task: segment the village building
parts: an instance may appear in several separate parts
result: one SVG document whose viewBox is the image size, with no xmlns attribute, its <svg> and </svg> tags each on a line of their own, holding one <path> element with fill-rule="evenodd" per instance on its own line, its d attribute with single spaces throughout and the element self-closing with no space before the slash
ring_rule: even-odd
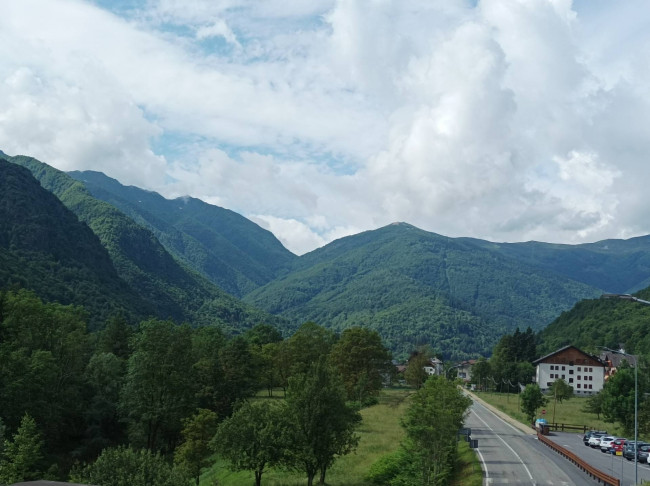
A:
<svg viewBox="0 0 650 486">
<path fill-rule="evenodd" d="M 605 380 L 605 363 L 597 357 L 584 352 L 574 346 L 569 345 L 540 358 L 532 363 L 536 368 L 535 380 L 542 391 L 546 393 L 556 379 L 562 379 L 572 387 L 575 395 L 590 395 L 595 394 L 602 390 Z"/>
</svg>

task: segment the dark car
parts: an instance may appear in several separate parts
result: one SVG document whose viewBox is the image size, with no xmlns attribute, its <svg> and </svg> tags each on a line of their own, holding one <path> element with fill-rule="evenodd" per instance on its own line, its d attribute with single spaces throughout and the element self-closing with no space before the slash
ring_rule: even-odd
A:
<svg viewBox="0 0 650 486">
<path fill-rule="evenodd" d="M 635 445 L 635 441 L 627 441 L 623 449 L 623 457 L 630 461 L 634 460 L 635 456 L 637 452 L 637 449 L 648 444 L 646 442 L 638 441 L 638 448 Z"/>
<path fill-rule="evenodd" d="M 644 445 L 640 445 L 638 449 L 637 456 L 638 457 L 637 461 L 645 463 L 648 462 L 648 457 L 650 454 L 650 444 L 646 444 Z"/>
<path fill-rule="evenodd" d="M 590 438 L 594 435 L 598 434 L 599 435 L 606 435 L 608 431 L 589 430 L 583 437 L 583 441 L 584 445 L 589 445 L 588 442 Z"/>
</svg>

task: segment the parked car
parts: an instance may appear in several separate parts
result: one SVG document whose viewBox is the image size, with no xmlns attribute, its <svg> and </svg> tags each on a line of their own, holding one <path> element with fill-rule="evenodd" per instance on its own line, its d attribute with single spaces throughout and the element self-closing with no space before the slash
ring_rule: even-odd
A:
<svg viewBox="0 0 650 486">
<path fill-rule="evenodd" d="M 588 442 L 591 437 L 595 434 L 598 434 L 607 435 L 607 431 L 589 430 L 583 437 L 583 442 L 586 446 L 589 445 Z"/>
<path fill-rule="evenodd" d="M 588 445 L 593 448 L 599 448 L 600 446 L 600 442 L 602 437 L 605 437 L 605 434 L 595 433 L 589 438 Z"/>
<path fill-rule="evenodd" d="M 618 438 L 617 437 L 611 436 L 602 436 L 600 440 L 600 446 L 601 452 L 606 453 L 610 452 L 610 448 L 613 441 L 614 441 Z"/>
<path fill-rule="evenodd" d="M 646 444 L 644 445 L 640 445 L 637 452 L 638 456 L 638 462 L 648 462 L 648 458 L 650 455 L 650 444 Z"/>
<path fill-rule="evenodd" d="M 636 454 L 637 448 L 634 441 L 627 441 L 623 449 L 623 457 L 630 461 L 634 460 Z M 640 447 L 648 444 L 639 440 L 638 445 Z"/>
<path fill-rule="evenodd" d="M 623 438 L 618 438 L 614 441 L 613 441 L 610 447 L 610 452 L 616 455 L 622 455 L 623 449 L 627 439 Z"/>
</svg>

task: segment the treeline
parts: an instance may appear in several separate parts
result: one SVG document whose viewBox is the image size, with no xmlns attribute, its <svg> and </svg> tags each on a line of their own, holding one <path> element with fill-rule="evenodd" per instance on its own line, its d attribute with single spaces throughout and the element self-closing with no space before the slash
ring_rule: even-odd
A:
<svg viewBox="0 0 650 486">
<path fill-rule="evenodd" d="M 197 328 L 154 319 L 141 322 L 135 330 L 121 317 L 110 318 L 102 332 L 87 333 L 87 316 L 82 308 L 43 302 L 30 292 L 23 290 L 0 292 L 0 484 L 36 479 L 66 480 L 70 478 L 95 484 L 136 484 L 138 475 L 152 477 L 141 468 L 151 467 L 172 483 L 161 481 L 155 484 L 184 484 L 177 478 L 197 478 L 205 457 L 218 450 L 227 459 L 230 452 L 238 450 L 234 440 L 244 447 L 260 443 L 247 434 L 268 433 L 270 425 L 244 431 L 247 426 L 266 420 L 281 432 L 271 434 L 277 442 L 266 451 L 281 451 L 280 456 L 266 457 L 261 462 L 242 464 L 236 456 L 257 457 L 251 451 L 231 456 L 233 467 L 248 469 L 260 475 L 271 464 L 304 471 L 311 483 L 316 476 L 323 482 L 334 457 L 352 450 L 356 444 L 355 428 L 360 406 L 373 403 L 392 368 L 390 354 L 375 331 L 354 327 L 338 335 L 313 323 L 306 323 L 287 340 L 272 326 L 261 324 L 237 336 L 228 336 L 218 327 Z M 285 400 L 248 400 L 261 390 L 286 395 Z M 128 483 L 119 483 L 115 468 L 133 469 Z M 110 482 L 98 479 L 113 470 Z"/>
<path fill-rule="evenodd" d="M 491 389 L 502 392 L 519 392 L 522 386 L 531 383 L 535 374 L 535 368 L 532 363 L 538 358 L 536 348 L 536 336 L 530 327 L 523 333 L 517 328 L 513 334 L 505 334 L 494 347 L 492 357 L 488 360 L 482 357 L 471 368 L 471 381 L 481 390 Z"/>
</svg>

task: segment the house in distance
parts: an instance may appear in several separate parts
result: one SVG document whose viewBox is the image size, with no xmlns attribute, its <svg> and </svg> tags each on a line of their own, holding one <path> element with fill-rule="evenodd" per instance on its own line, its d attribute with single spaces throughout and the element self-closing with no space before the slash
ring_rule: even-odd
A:
<svg viewBox="0 0 650 486">
<path fill-rule="evenodd" d="M 574 346 L 569 345 L 540 358 L 533 362 L 536 367 L 536 381 L 543 393 L 547 391 L 555 380 L 562 379 L 572 387 L 575 395 L 590 395 L 595 394 L 602 390 L 605 379 L 605 363 L 595 356 L 586 353 Z"/>
</svg>

